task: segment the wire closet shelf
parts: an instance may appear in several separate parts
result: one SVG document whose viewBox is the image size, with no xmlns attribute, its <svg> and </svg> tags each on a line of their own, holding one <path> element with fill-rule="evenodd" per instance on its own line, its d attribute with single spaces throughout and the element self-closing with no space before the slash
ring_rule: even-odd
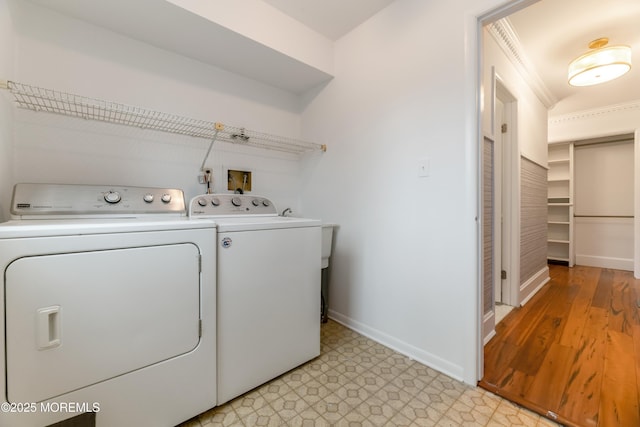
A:
<svg viewBox="0 0 640 427">
<path fill-rule="evenodd" d="M 205 121 L 118 103 L 68 93 L 10 81 L 1 81 L 0 87 L 8 90 L 13 96 L 18 107 L 39 112 L 45 112 L 153 130 L 207 139 L 212 141 L 218 141 L 295 154 L 316 151 L 326 151 L 326 145 L 254 131 L 239 127 L 228 126 L 218 122 Z"/>
</svg>

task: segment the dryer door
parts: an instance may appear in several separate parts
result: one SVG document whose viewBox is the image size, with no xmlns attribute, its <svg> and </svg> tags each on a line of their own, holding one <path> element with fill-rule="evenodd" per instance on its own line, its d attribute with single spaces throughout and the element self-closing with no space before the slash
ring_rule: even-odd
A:
<svg viewBox="0 0 640 427">
<path fill-rule="evenodd" d="M 10 402 L 38 402 L 75 390 L 175 357 L 193 350 L 199 344 L 200 286 L 199 251 L 195 245 L 189 243 L 26 257 L 15 260 L 6 268 L 6 319 L 7 395 Z"/>
</svg>

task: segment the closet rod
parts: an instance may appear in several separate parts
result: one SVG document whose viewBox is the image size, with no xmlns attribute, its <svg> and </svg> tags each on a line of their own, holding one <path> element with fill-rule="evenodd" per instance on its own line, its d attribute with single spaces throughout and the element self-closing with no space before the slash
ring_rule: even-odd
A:
<svg viewBox="0 0 640 427">
<path fill-rule="evenodd" d="M 574 218 L 634 218 L 634 216 L 632 215 L 575 215 L 574 213 Z"/>
<path fill-rule="evenodd" d="M 634 138 L 633 133 L 629 135 L 622 135 L 618 138 L 613 139 L 609 140 L 601 141 L 587 142 L 589 141 L 582 142 L 578 142 L 580 141 L 574 143 L 574 147 L 577 148 L 595 145 L 611 144 L 620 143 L 634 143 Z"/>
</svg>

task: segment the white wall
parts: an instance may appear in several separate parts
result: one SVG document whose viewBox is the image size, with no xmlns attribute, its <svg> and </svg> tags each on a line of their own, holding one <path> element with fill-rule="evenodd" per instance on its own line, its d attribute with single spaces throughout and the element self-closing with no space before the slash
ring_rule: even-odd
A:
<svg viewBox="0 0 640 427">
<path fill-rule="evenodd" d="M 399 0 L 335 44 L 335 80 L 305 96 L 302 115 L 298 98 L 287 93 L 22 2 L 16 2 L 16 80 L 197 118 L 210 119 L 287 136 L 301 136 L 330 145 L 327 154 L 310 156 L 300 163 L 286 157 L 217 147 L 211 164 L 217 171 L 225 165 L 253 168 L 264 177 L 257 190 L 276 197 L 280 208 L 299 202 L 299 212 L 339 224 L 332 264 L 331 291 L 332 315 L 357 329 L 471 385 L 477 381 L 478 335 L 478 149 L 476 105 L 476 18 L 502 1 L 425 2 L 421 0 Z M 201 191 L 194 179 L 207 146 L 199 142 L 96 123 L 19 111 L 15 134 L 16 180 L 167 185 L 185 188 L 189 197 Z M 430 177 L 418 178 L 418 158 L 430 157 Z"/>
<path fill-rule="evenodd" d="M 487 7 L 488 2 L 427 2 L 419 0 L 399 0 L 336 43 L 335 78 L 312 98 L 303 114 L 303 132 L 311 138 L 330 145 L 321 162 L 309 162 L 307 181 L 302 198 L 304 211 L 339 225 L 330 275 L 330 315 L 366 334 L 458 378 L 475 384 L 478 326 L 477 173 L 478 149 L 473 116 L 468 116 L 468 109 L 475 110 L 473 87 L 467 84 L 475 78 L 475 7 Z M 418 178 L 419 158 L 430 158 L 430 177 Z"/>
<path fill-rule="evenodd" d="M 16 31 L 16 81 L 199 119 L 216 121 L 274 134 L 296 137 L 300 134 L 299 100 L 295 95 L 76 20 L 26 2 L 17 2 L 13 15 Z M 15 181 L 110 184 L 175 187 L 184 189 L 187 198 L 203 192 L 205 188 L 196 181 L 208 144 L 205 140 L 20 110 L 15 113 Z M 226 168 L 248 169 L 253 172 L 253 193 L 269 195 L 280 210 L 290 206 L 298 212 L 299 162 L 293 156 L 217 143 L 207 165 L 214 169 L 216 191 L 226 191 Z"/>
<path fill-rule="evenodd" d="M 13 177 L 13 161 L 12 137 L 13 131 L 13 109 L 9 98 L 0 93 L 0 221 L 8 220 L 8 207 L 10 204 L 11 192 Z M 13 24 L 8 3 L 4 0 L 0 0 L 0 79 L 9 80 L 13 78 L 14 52 L 14 35 Z"/>
<path fill-rule="evenodd" d="M 634 205 L 633 188 L 634 164 L 634 153 L 633 138 L 619 142 L 581 145 L 575 143 L 574 154 L 574 198 L 576 216 L 633 216 Z"/>
<path fill-rule="evenodd" d="M 634 224 L 632 218 L 575 218 L 575 248 L 576 264 L 581 265 L 634 271 L 633 259 L 634 253 Z"/>
<path fill-rule="evenodd" d="M 634 189 L 634 150 L 633 137 L 623 142 L 583 145 L 576 144 L 574 151 L 574 164 L 575 244 L 576 264 L 582 265 L 621 269 L 633 271 Z"/>
</svg>

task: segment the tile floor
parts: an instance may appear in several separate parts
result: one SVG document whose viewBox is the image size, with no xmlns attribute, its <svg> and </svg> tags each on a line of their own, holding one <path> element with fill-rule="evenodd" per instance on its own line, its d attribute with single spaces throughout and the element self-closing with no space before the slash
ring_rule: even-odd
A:
<svg viewBox="0 0 640 427">
<path fill-rule="evenodd" d="M 506 315 L 514 309 L 514 307 L 509 305 L 497 303 L 495 305 L 495 323 L 496 325 L 506 317 Z"/>
<path fill-rule="evenodd" d="M 558 425 L 481 389 L 468 386 L 391 350 L 329 319 L 321 328 L 321 356 L 226 404 L 211 410 L 180 425 L 180 427 L 247 426 L 343 426 L 347 427 L 370 426 L 526 426 L 555 426 Z"/>
</svg>

